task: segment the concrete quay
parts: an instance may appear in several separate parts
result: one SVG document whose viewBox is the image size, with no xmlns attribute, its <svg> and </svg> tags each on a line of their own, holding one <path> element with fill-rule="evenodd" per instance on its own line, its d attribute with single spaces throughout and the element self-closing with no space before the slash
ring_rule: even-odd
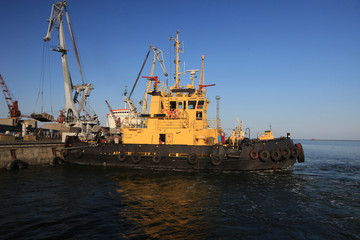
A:
<svg viewBox="0 0 360 240">
<path fill-rule="evenodd" d="M 59 153 L 65 144 L 60 141 L 2 141 L 0 144 L 0 169 L 3 168 L 10 170 L 25 168 L 29 166 L 44 165 L 54 165 L 63 163 L 63 156 Z"/>
</svg>

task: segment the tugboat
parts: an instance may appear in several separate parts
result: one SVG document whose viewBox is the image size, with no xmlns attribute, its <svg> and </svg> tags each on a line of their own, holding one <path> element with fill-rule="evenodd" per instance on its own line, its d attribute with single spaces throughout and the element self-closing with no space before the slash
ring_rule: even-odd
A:
<svg viewBox="0 0 360 240">
<path fill-rule="evenodd" d="M 279 138 L 250 139 L 245 137 L 233 138 L 232 144 L 226 145 L 219 140 L 220 131 L 216 128 L 211 128 L 207 115 L 210 102 L 206 95 L 205 87 L 214 86 L 201 84 L 195 87 L 194 82 L 185 86 L 180 86 L 180 77 L 179 56 L 180 50 L 179 32 L 175 38 L 170 38 L 175 44 L 176 53 L 175 66 L 175 84 L 168 89 L 162 85 L 158 77 L 147 77 L 152 83 L 152 87 L 148 93 L 151 97 L 150 108 L 148 112 L 125 119 L 121 125 L 121 141 L 115 142 L 105 142 L 98 139 L 94 141 L 84 141 L 76 136 L 68 136 L 62 151 L 65 161 L 73 164 L 94 165 L 127 168 L 209 171 L 230 171 L 276 169 L 288 169 L 297 161 L 304 162 L 304 152 L 300 143 L 294 144 L 290 136 Z"/>
</svg>

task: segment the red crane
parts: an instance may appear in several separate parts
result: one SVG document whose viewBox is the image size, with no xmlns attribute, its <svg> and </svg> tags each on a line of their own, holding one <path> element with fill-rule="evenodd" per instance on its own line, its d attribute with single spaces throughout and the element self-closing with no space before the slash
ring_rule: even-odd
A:
<svg viewBox="0 0 360 240">
<path fill-rule="evenodd" d="M 205 87 L 215 86 L 217 84 L 212 84 L 208 85 L 199 85 L 199 90 L 197 91 L 200 91 Z"/>
<path fill-rule="evenodd" d="M 9 91 L 5 82 L 0 73 L 0 83 L 3 90 L 4 96 L 5 96 L 5 100 L 7 104 L 9 109 L 9 113 L 11 118 L 19 118 L 21 115 L 21 113 L 18 107 L 18 101 L 14 100 L 12 99 L 14 99 L 11 95 L 10 91 Z"/>
</svg>

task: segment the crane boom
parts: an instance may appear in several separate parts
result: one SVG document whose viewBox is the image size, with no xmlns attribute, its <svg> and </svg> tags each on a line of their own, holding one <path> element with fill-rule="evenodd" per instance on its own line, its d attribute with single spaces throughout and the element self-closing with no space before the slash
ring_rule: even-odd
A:
<svg viewBox="0 0 360 240">
<path fill-rule="evenodd" d="M 159 49 L 151 45 L 150 44 L 150 48 L 154 53 L 154 55 L 151 69 L 149 77 L 153 77 L 155 66 L 156 61 L 157 59 L 164 73 L 165 77 L 169 76 L 168 75 L 167 71 L 166 73 L 165 63 L 164 63 L 162 50 Z M 143 97 L 141 112 L 143 114 L 147 113 L 148 109 L 148 98 L 151 86 L 151 80 L 149 79 L 147 83 L 145 91 Z"/>
<path fill-rule="evenodd" d="M 120 118 L 117 118 L 114 113 L 110 105 L 106 99 L 105 101 L 109 109 L 111 115 L 115 123 L 116 128 L 117 127 L 120 127 L 121 125 Z"/>
<path fill-rule="evenodd" d="M 55 28 L 58 29 L 59 37 L 59 45 L 54 51 L 61 53 L 61 57 L 64 77 L 65 99 L 65 104 L 64 111 L 65 119 L 64 123 L 69 126 L 73 126 L 80 127 L 85 134 L 89 133 L 93 127 L 100 124 L 98 118 L 98 117 L 91 107 L 88 101 L 90 94 L 93 89 L 93 85 L 91 83 L 85 84 L 82 72 L 80 61 L 78 54 L 68 13 L 67 12 L 67 1 L 62 1 L 53 4 L 49 21 L 48 30 L 44 38 L 44 41 L 50 41 L 52 32 Z M 64 27 L 64 22 L 63 18 L 65 15 L 72 40 L 74 50 L 77 60 L 82 80 L 82 84 L 74 85 L 71 79 L 68 62 L 67 51 L 65 42 Z M 95 113 L 91 116 L 87 114 L 85 107 L 88 106 Z M 87 116 L 81 116 L 81 112 L 85 112 Z M 74 90 L 74 96 L 72 95 Z"/>
<path fill-rule="evenodd" d="M 66 11 L 67 1 L 61 1 L 53 4 L 49 21 L 49 25 L 48 30 L 45 37 L 44 36 L 44 41 L 51 41 L 51 34 L 54 29 L 58 25 L 59 39 L 59 45 L 56 50 L 61 53 L 62 64 L 63 68 L 64 81 L 65 93 L 65 118 L 66 118 L 65 122 L 76 121 L 79 117 L 79 115 L 74 102 L 72 98 L 73 85 L 71 79 L 69 70 L 67 52 L 69 51 L 66 49 L 63 23 L 63 19 L 64 11 Z"/>
<path fill-rule="evenodd" d="M 19 109 L 18 108 L 18 101 L 14 100 L 9 90 L 8 89 L 6 84 L 1 75 L 0 73 L 0 83 L 2 87 L 5 98 L 9 111 L 10 117 L 13 118 L 19 118 L 21 115 L 21 113 Z"/>
</svg>

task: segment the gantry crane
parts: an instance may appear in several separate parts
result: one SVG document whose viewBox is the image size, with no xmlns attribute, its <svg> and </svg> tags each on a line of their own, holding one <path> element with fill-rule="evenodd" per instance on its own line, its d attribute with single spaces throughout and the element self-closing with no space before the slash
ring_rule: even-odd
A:
<svg viewBox="0 0 360 240">
<path fill-rule="evenodd" d="M 164 63 L 162 50 L 159 49 L 151 45 L 150 44 L 150 48 L 146 56 L 140 71 L 135 82 L 133 87 L 128 97 L 126 92 L 125 94 L 124 92 L 124 102 L 128 105 L 131 110 L 132 113 L 137 113 L 137 110 L 131 98 L 133 92 L 136 86 L 138 81 L 146 62 L 151 51 L 155 52 L 154 53 L 151 70 L 149 77 L 153 77 L 156 60 L 158 60 L 159 63 L 164 73 L 165 77 L 167 77 L 168 73 L 166 72 L 165 63 Z M 147 83 L 143 98 L 140 102 L 141 108 L 141 114 L 145 114 L 148 110 L 148 97 L 152 82 L 150 78 Z"/>
<path fill-rule="evenodd" d="M 94 111 L 94 115 L 89 115 L 81 116 L 82 111 L 86 112 L 85 107 L 87 105 L 93 110 L 88 102 L 88 98 L 93 89 L 93 85 L 89 83 L 85 84 L 83 76 L 80 62 L 72 30 L 67 10 L 67 1 L 61 1 L 52 5 L 52 9 L 49 21 L 49 26 L 44 41 L 50 41 L 52 31 L 56 28 L 58 29 L 59 37 L 59 46 L 54 51 L 61 53 L 64 79 L 65 95 L 65 104 L 64 111 L 65 119 L 64 123 L 68 126 L 80 127 L 85 134 L 90 133 L 92 128 L 95 126 L 99 126 L 99 122 L 98 117 Z M 64 13 L 65 14 L 73 44 L 74 50 L 77 60 L 82 81 L 82 84 L 74 85 L 71 79 L 69 70 L 67 54 L 68 50 L 66 49 L 64 33 L 63 20 Z"/>
<path fill-rule="evenodd" d="M 5 96 L 5 100 L 7 104 L 9 110 L 9 114 L 11 118 L 16 118 L 16 119 L 20 118 L 21 114 L 21 113 L 18 107 L 18 101 L 13 98 L 9 90 L 8 89 L 6 84 L 1 75 L 0 73 L 0 83 L 3 90 L 4 96 Z"/>
</svg>

